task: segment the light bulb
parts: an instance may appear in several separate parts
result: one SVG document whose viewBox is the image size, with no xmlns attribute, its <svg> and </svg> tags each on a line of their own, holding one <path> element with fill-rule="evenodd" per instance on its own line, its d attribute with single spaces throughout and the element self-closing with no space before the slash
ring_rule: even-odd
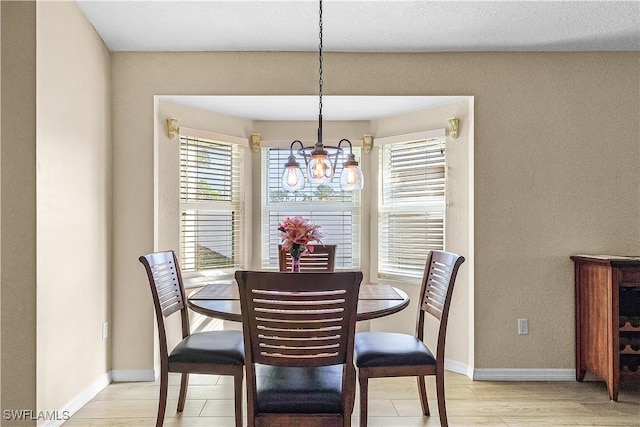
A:
<svg viewBox="0 0 640 427">
<path fill-rule="evenodd" d="M 283 174 L 282 181 L 282 188 L 287 191 L 295 191 L 302 190 L 305 186 L 304 177 L 300 168 L 298 167 L 285 167 Z"/>
<path fill-rule="evenodd" d="M 298 178 L 295 173 L 288 172 L 287 175 L 287 185 L 291 187 L 293 187 L 297 186 L 298 182 Z"/>
<path fill-rule="evenodd" d="M 316 183 L 326 183 L 330 181 L 333 175 L 333 168 L 329 159 L 327 156 L 312 156 L 309 161 L 308 168 L 309 180 Z"/>
<path fill-rule="evenodd" d="M 321 161 L 317 161 L 315 164 L 314 171 L 314 176 L 320 178 L 325 176 L 325 169 L 324 165 Z"/>
<path fill-rule="evenodd" d="M 359 190 L 363 188 L 364 178 L 361 170 L 359 166 L 358 162 L 355 161 L 355 157 L 351 153 L 348 158 L 347 162 L 345 162 L 343 168 L 340 178 L 340 188 L 345 191 L 350 191 Z"/>
<path fill-rule="evenodd" d="M 353 186 L 355 183 L 357 179 L 357 174 L 353 167 L 347 167 L 349 168 L 345 168 L 346 177 L 345 181 L 349 186 Z"/>
</svg>

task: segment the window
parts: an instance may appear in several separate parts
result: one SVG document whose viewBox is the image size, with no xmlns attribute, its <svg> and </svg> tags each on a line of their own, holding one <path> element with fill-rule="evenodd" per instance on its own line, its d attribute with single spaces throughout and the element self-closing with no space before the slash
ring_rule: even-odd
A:
<svg viewBox="0 0 640 427">
<path fill-rule="evenodd" d="M 379 173 L 380 181 L 378 203 L 378 276 L 382 278 L 421 278 L 424 270 L 424 263 L 429 250 L 441 250 L 444 246 L 445 174 L 444 131 L 435 131 L 376 140 L 379 151 Z"/>
<path fill-rule="evenodd" d="M 242 230 L 243 176 L 241 169 L 243 148 L 234 144 L 181 135 L 180 140 L 180 165 L 181 259 L 182 269 L 186 272 L 200 272 L 208 270 L 233 269 L 241 267 L 243 263 L 241 247 Z"/>
<path fill-rule="evenodd" d="M 339 158 L 332 183 L 318 185 L 307 182 L 303 190 L 295 192 L 282 190 L 281 180 L 284 167 L 290 153 L 290 149 L 263 148 L 262 182 L 266 184 L 263 188 L 263 203 L 262 226 L 263 233 L 262 268 L 278 268 L 278 246 L 280 239 L 277 229 L 280 222 L 287 216 L 301 215 L 322 228 L 319 229 L 325 236 L 321 243 L 337 245 L 335 265 L 336 269 L 360 269 L 360 191 L 347 192 L 340 190 L 339 177 L 343 167 Z M 360 148 L 353 147 L 355 156 L 360 157 Z M 300 159 L 301 167 L 304 167 L 304 161 Z"/>
</svg>

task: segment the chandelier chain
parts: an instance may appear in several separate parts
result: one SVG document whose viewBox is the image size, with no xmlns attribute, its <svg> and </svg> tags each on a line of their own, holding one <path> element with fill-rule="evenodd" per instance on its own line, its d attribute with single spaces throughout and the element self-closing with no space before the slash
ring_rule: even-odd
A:
<svg viewBox="0 0 640 427">
<path fill-rule="evenodd" d="M 318 184 L 330 183 L 333 178 L 339 155 L 343 154 L 342 143 L 349 144 L 349 154 L 343 166 L 340 178 L 340 188 L 344 191 L 353 191 L 362 189 L 363 183 L 362 173 L 353 154 L 352 142 L 344 138 L 339 141 L 337 146 L 325 146 L 322 142 L 323 76 L 323 16 L 322 0 L 319 0 L 319 98 L 318 137 L 315 146 L 305 147 L 301 140 L 294 140 L 290 146 L 290 153 L 287 162 L 284 166 L 284 171 L 282 179 L 282 188 L 286 191 L 298 191 L 304 189 L 305 181 Z M 296 153 L 303 155 L 307 171 L 306 179 L 301 170 L 300 165 L 296 160 L 293 149 L 297 143 L 300 147 Z"/>
<path fill-rule="evenodd" d="M 320 0 L 319 3 L 319 112 L 320 118 L 322 115 L 322 111 L 323 103 L 322 105 L 323 87 L 323 32 L 322 9 L 322 0 Z"/>
</svg>

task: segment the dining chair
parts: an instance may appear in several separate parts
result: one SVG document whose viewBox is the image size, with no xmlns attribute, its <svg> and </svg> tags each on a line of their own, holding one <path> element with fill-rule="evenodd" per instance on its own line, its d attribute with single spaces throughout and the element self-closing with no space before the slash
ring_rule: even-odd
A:
<svg viewBox="0 0 640 427">
<path fill-rule="evenodd" d="M 355 398 L 356 375 L 353 363 L 353 348 L 359 287 L 363 277 L 361 272 L 307 273 L 290 274 L 278 272 L 237 271 L 235 277 L 239 288 L 245 343 L 247 403 L 247 422 L 249 427 L 278 426 L 302 426 L 349 427 Z"/>
<path fill-rule="evenodd" d="M 333 272 L 335 267 L 335 261 L 336 245 L 329 245 L 315 244 L 313 253 L 304 253 L 300 259 L 300 272 L 319 272 L 324 271 L 329 272 Z M 280 244 L 278 248 L 279 256 L 279 271 L 283 272 L 287 271 L 291 271 L 291 263 L 292 265 L 291 255 L 288 251 L 284 250 Z"/>
<path fill-rule="evenodd" d="M 425 383 L 425 375 L 435 375 L 440 424 L 444 427 L 448 426 L 446 408 L 444 382 L 444 366 L 445 344 L 448 315 L 454 285 L 458 270 L 465 258 L 457 254 L 441 251 L 431 251 L 428 256 L 423 276 L 415 334 L 409 334 L 385 332 L 360 332 L 355 335 L 355 362 L 357 367 L 360 387 L 360 427 L 367 427 L 368 405 L 368 378 L 416 376 L 423 415 L 430 416 Z M 424 342 L 425 315 L 432 315 L 437 320 L 437 344 L 435 356 Z"/>
<path fill-rule="evenodd" d="M 179 264 L 174 251 L 152 253 L 139 257 L 139 261 L 144 265 L 150 286 L 154 304 L 159 338 L 161 371 L 160 376 L 160 391 L 156 427 L 161 427 L 164 421 L 168 390 L 168 372 L 182 373 L 177 409 L 178 413 L 183 411 L 187 392 L 189 373 L 221 375 L 229 375 L 234 377 L 235 421 L 236 427 L 242 427 L 243 416 L 242 411 L 242 386 L 244 370 L 244 358 L 243 337 L 241 331 L 211 331 L 190 333 L 189 316 L 186 301 L 185 291 Z M 182 328 L 182 339 L 169 354 L 165 322 L 166 318 L 179 311 Z"/>
</svg>

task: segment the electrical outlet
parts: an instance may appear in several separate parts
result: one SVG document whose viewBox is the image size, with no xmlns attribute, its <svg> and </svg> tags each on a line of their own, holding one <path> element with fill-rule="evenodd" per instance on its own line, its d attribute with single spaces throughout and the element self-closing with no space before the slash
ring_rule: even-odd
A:
<svg viewBox="0 0 640 427">
<path fill-rule="evenodd" d="M 107 321 L 104 321 L 102 325 L 102 339 L 104 340 L 108 338 L 108 332 L 109 330 Z"/>
<path fill-rule="evenodd" d="M 518 319 L 518 334 L 528 334 L 528 319 L 524 318 L 525 319 Z"/>
</svg>

